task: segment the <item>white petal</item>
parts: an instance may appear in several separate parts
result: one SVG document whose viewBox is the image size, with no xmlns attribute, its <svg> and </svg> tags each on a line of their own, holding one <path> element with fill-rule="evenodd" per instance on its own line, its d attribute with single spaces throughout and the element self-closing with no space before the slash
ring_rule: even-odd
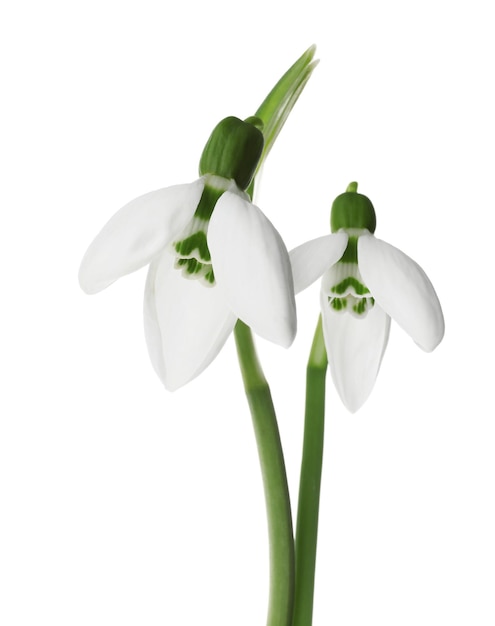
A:
<svg viewBox="0 0 495 626">
<path fill-rule="evenodd" d="M 444 320 L 440 303 L 431 282 L 419 265 L 398 249 L 370 235 L 359 237 L 358 244 L 358 263 L 363 280 L 378 304 L 403 328 L 420 347 L 427 351 L 431 351 L 439 344 L 444 334 Z"/>
<path fill-rule="evenodd" d="M 322 289 L 321 296 L 322 319 L 325 343 L 331 374 L 336 388 L 344 404 L 350 412 L 355 412 L 362 406 L 369 396 L 373 388 L 388 340 L 390 325 L 390 318 L 376 303 L 364 317 L 359 317 L 345 311 L 335 311 L 328 303 L 327 295 Z"/>
<path fill-rule="evenodd" d="M 86 293 L 93 294 L 105 288 L 117 279 L 140 268 L 149 263 L 151 259 L 181 231 L 192 217 L 201 197 L 204 186 L 204 179 L 199 179 L 193 183 L 169 187 L 148 193 L 133 200 L 118 211 L 103 228 L 89 247 L 82 261 L 79 273 L 79 281 L 82 288 Z"/>
<path fill-rule="evenodd" d="M 290 259 L 292 268 L 295 292 L 296 294 L 304 290 L 316 280 L 323 275 L 324 272 L 341 258 L 347 246 L 348 240 L 348 234 L 340 232 L 318 238 L 307 242 L 290 251 Z"/>
<path fill-rule="evenodd" d="M 144 319 L 145 335 L 152 364 L 167 389 L 172 391 L 184 385 L 197 376 L 210 364 L 226 341 L 236 322 L 236 318 L 219 296 L 216 287 L 206 287 L 198 280 L 184 278 L 180 270 L 174 269 L 175 257 L 166 250 L 150 264 L 146 286 L 144 304 Z"/>
<path fill-rule="evenodd" d="M 233 312 L 260 336 L 281 345 L 288 347 L 293 341 L 296 331 L 296 314 L 291 267 L 287 250 L 279 234 L 260 209 L 247 200 L 232 192 L 225 192 L 217 203 L 211 218 L 207 237 L 210 251 L 213 269 L 218 288 Z"/>
</svg>

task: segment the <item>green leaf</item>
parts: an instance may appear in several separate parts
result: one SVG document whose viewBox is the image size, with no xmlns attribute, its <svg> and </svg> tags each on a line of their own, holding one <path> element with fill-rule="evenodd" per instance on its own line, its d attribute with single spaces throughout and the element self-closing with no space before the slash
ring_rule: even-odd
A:
<svg viewBox="0 0 495 626">
<path fill-rule="evenodd" d="M 310 77 L 318 62 L 313 60 L 316 49 L 315 44 L 305 51 L 303 55 L 297 60 L 281 78 L 265 99 L 258 109 L 255 115 L 263 121 L 264 149 L 258 166 L 258 170 L 269 152 L 273 144 Z"/>
</svg>

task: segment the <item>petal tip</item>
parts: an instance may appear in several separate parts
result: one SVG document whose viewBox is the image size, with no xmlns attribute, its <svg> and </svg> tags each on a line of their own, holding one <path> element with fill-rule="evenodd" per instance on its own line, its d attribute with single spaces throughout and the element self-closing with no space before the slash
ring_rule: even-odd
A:
<svg viewBox="0 0 495 626">
<path fill-rule="evenodd" d="M 372 235 L 360 237 L 358 243 L 359 267 L 364 280 L 377 302 L 425 352 L 432 352 L 444 337 L 444 319 L 440 303 L 434 288 L 424 270 L 412 259 L 398 249 Z"/>
<path fill-rule="evenodd" d="M 429 353 L 433 352 L 437 348 L 444 338 L 445 328 L 443 322 L 440 328 L 436 329 L 436 332 L 432 332 L 429 338 L 425 341 L 420 342 L 416 341 L 416 343 L 424 352 Z"/>
<path fill-rule="evenodd" d="M 78 279 L 79 285 L 83 292 L 88 295 L 92 295 L 96 293 L 101 290 L 96 288 L 94 282 L 91 277 L 91 276 L 82 264 L 78 274 Z"/>
<path fill-rule="evenodd" d="M 371 384 L 366 387 L 355 387 L 353 388 L 340 382 L 336 387 L 340 398 L 347 411 L 352 414 L 356 414 L 364 405 L 370 397 L 376 381 L 376 375 Z"/>
<path fill-rule="evenodd" d="M 289 323 L 286 330 L 281 339 L 280 345 L 285 348 L 289 348 L 293 343 L 297 333 L 297 323 L 294 319 L 294 322 Z"/>
<path fill-rule="evenodd" d="M 88 264 L 83 261 L 78 274 L 78 281 L 81 289 L 88 295 L 95 295 L 106 288 L 115 281 L 102 280 L 97 271 Z"/>
<path fill-rule="evenodd" d="M 245 324 L 249 326 L 256 334 L 270 342 L 287 349 L 293 344 L 297 331 L 297 321 L 292 319 L 286 319 L 277 322 L 273 319 L 267 327 L 266 323 L 262 326 L 257 324 L 250 324 L 246 321 L 243 320 Z"/>
<path fill-rule="evenodd" d="M 183 381 L 171 380 L 166 376 L 162 377 L 160 377 L 162 383 L 167 392 L 173 393 L 185 385 L 188 381 Z"/>
</svg>

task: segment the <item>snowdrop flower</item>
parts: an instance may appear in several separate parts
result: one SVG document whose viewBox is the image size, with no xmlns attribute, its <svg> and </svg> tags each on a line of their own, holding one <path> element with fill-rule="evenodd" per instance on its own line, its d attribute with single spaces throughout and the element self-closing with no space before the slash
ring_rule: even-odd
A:
<svg viewBox="0 0 495 626">
<path fill-rule="evenodd" d="M 333 381 L 344 404 L 352 412 L 357 411 L 367 399 L 374 385 L 389 336 L 390 318 L 394 319 L 424 351 L 432 351 L 440 342 L 444 333 L 444 320 L 440 304 L 431 282 L 421 268 L 410 258 L 396 248 L 374 236 L 376 221 L 373 205 L 367 197 L 357 193 L 357 183 L 351 183 L 346 192 L 337 197 L 332 206 L 331 221 L 331 234 L 301 245 L 290 253 L 296 294 L 300 292 L 321 276 L 321 305 L 324 339 Z"/>
<path fill-rule="evenodd" d="M 146 341 L 153 366 L 167 389 L 175 390 L 201 373 L 217 355 L 239 318 L 262 337 L 286 347 L 292 343 L 296 332 L 296 315 L 291 267 L 287 250 L 278 232 L 245 192 L 250 183 L 263 150 L 262 121 L 249 117 L 245 122 L 230 116 L 218 124 L 207 143 L 200 161 L 200 178 L 193 183 L 160 189 L 137 198 L 118 211 L 103 228 L 92 243 L 83 258 L 79 274 L 80 285 L 86 293 L 93 294 L 107 287 L 118 278 L 149 264 L 144 301 L 144 321 Z"/>
</svg>

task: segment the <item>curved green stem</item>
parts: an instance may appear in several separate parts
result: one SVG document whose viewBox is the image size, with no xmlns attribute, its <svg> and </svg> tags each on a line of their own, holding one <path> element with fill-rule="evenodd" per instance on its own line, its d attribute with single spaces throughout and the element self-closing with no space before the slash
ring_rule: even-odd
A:
<svg viewBox="0 0 495 626">
<path fill-rule="evenodd" d="M 269 387 L 257 357 L 252 335 L 249 327 L 239 320 L 235 327 L 234 332 L 241 371 L 253 421 L 263 480 L 267 514 L 270 555 L 270 584 L 267 626 L 291 626 L 293 617 L 295 574 L 294 542 L 290 501 L 284 460 L 277 421 Z M 256 175 L 318 62 L 313 60 L 316 47 L 312 46 L 288 69 L 257 110 L 256 115 L 263 123 L 264 148 L 255 175 L 246 191 L 252 200 Z"/>
<path fill-rule="evenodd" d="M 311 626 L 312 622 L 317 541 L 320 490 L 322 468 L 325 409 L 325 383 L 328 361 L 323 337 L 321 317 L 320 315 L 315 333 L 307 367 L 307 377 L 304 436 L 300 479 L 295 548 L 296 554 L 296 587 L 293 626 Z"/>
<path fill-rule="evenodd" d="M 244 323 L 238 321 L 234 330 L 239 361 L 246 393 L 253 421 L 263 480 L 266 504 L 270 552 L 270 587 L 267 626 L 290 626 L 292 622 L 294 590 L 294 544 L 291 511 L 284 459 L 274 408 L 269 387 L 258 360 L 251 331 Z"/>
</svg>

